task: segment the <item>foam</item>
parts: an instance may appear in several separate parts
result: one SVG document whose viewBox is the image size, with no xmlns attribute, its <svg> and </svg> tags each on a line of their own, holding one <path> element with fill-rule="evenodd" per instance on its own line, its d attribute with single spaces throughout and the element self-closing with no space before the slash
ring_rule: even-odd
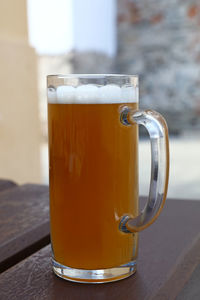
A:
<svg viewBox="0 0 200 300">
<path fill-rule="evenodd" d="M 48 102 L 51 103 L 56 103 L 57 101 L 57 95 L 56 91 L 53 87 L 49 87 L 47 91 Z"/>
<path fill-rule="evenodd" d="M 70 86 L 59 86 L 57 89 L 57 102 L 60 103 L 68 103 L 74 99 L 75 99 L 75 91 L 76 91 L 74 87 Z"/>
<path fill-rule="evenodd" d="M 120 87 L 116 85 L 112 84 L 105 85 L 100 87 L 92 84 L 86 85 L 81 85 L 77 87 L 67 86 L 60 86 L 56 89 L 52 87 L 48 87 L 48 102 L 50 103 L 71 104 L 75 103 L 86 104 L 90 104 L 88 103 L 94 104 L 101 103 L 99 104 L 114 103 L 132 103 L 138 101 L 137 92 L 137 88 L 130 86 L 124 86 Z"/>
</svg>

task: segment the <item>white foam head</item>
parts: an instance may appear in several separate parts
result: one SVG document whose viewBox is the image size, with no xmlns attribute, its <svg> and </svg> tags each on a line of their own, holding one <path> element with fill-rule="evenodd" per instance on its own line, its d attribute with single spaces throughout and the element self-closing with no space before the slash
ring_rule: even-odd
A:
<svg viewBox="0 0 200 300">
<path fill-rule="evenodd" d="M 116 85 L 112 84 L 105 85 L 100 87 L 92 84 L 86 85 L 81 85 L 77 87 L 67 86 L 60 86 L 55 89 L 51 87 L 48 88 L 48 99 L 49 103 L 56 103 L 71 104 L 75 103 L 86 104 L 92 103 L 90 104 L 122 103 L 131 103 L 138 102 L 137 88 L 133 86 L 124 86 L 120 87 Z"/>
</svg>

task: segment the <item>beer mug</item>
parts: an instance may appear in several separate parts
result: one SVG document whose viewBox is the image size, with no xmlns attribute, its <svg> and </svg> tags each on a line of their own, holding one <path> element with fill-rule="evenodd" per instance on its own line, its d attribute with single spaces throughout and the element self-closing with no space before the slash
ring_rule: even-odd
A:
<svg viewBox="0 0 200 300">
<path fill-rule="evenodd" d="M 71 281 L 91 283 L 98 283 L 114 281 L 128 277 L 136 271 L 138 248 L 138 232 L 146 228 L 153 223 L 160 213 L 165 201 L 167 192 L 169 169 L 169 153 L 167 125 L 163 117 L 157 112 L 150 110 L 138 110 L 138 77 L 125 75 L 73 75 L 51 75 L 47 77 L 48 87 L 48 123 L 49 145 L 49 174 L 50 196 L 50 220 L 53 270 L 58 276 Z M 138 176 L 138 128 L 140 124 L 146 128 L 150 136 L 151 148 L 151 175 L 149 195 L 144 209 L 139 213 Z"/>
</svg>

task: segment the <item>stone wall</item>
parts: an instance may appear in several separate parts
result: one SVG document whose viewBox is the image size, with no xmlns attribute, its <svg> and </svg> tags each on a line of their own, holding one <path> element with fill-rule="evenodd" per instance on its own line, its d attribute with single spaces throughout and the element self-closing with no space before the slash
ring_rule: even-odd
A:
<svg viewBox="0 0 200 300">
<path fill-rule="evenodd" d="M 118 4 L 117 21 L 117 44 L 118 46 L 116 58 L 112 58 L 102 53 L 91 52 L 78 52 L 74 51 L 58 58 L 51 58 L 47 59 L 49 66 L 52 62 L 54 73 L 60 73 L 64 70 L 70 70 L 71 73 L 113 73 L 138 74 L 140 78 L 140 107 L 154 109 L 162 113 L 168 121 L 170 132 L 175 134 L 180 133 L 185 130 L 200 130 L 200 0 L 116 0 Z M 43 85 L 43 95 L 45 90 L 46 85 Z"/>
<path fill-rule="evenodd" d="M 136 73 L 140 75 L 140 106 L 146 108 L 153 108 L 163 113 L 168 121 L 169 127 L 171 132 L 176 133 L 180 132 L 184 129 L 193 128 L 191 129 L 200 128 L 200 2 L 197 0 L 159 0 L 118 0 L 118 53 L 116 61 L 116 69 L 121 73 L 135 74 Z"/>
</svg>

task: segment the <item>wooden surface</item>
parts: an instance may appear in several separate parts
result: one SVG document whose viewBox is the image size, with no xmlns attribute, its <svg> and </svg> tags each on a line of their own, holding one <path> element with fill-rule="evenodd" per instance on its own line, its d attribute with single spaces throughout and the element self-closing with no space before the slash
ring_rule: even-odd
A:
<svg viewBox="0 0 200 300">
<path fill-rule="evenodd" d="M 0 300 L 15 299 L 62 299 L 68 300 L 97 299 L 121 300 L 119 299 L 148 300 L 156 299 L 163 300 L 175 300 L 192 277 L 200 262 L 200 202 L 194 201 L 168 200 L 160 217 L 153 225 L 140 234 L 140 241 L 138 265 L 138 270 L 136 274 L 128 278 L 118 282 L 100 285 L 82 284 L 72 283 L 58 278 L 52 273 L 50 257 L 50 245 L 44 248 L 29 257 L 1 274 L 0 277 Z M 191 300 L 191 297 L 186 300 Z"/>
<path fill-rule="evenodd" d="M 7 190 L 5 189 L 10 189 L 17 186 L 18 185 L 14 182 L 9 180 L 0 180 L 0 192 L 3 191 Z"/>
<path fill-rule="evenodd" d="M 198 265 L 194 271 L 191 277 L 184 287 L 183 289 L 176 299 L 177 300 L 199 300 L 200 298 L 200 264 L 198 264 Z"/>
<path fill-rule="evenodd" d="M 0 181 L 0 273 L 6 269 L 49 243 L 49 228 L 48 187 L 46 186 L 29 184 L 18 186 L 9 181 Z"/>
</svg>

